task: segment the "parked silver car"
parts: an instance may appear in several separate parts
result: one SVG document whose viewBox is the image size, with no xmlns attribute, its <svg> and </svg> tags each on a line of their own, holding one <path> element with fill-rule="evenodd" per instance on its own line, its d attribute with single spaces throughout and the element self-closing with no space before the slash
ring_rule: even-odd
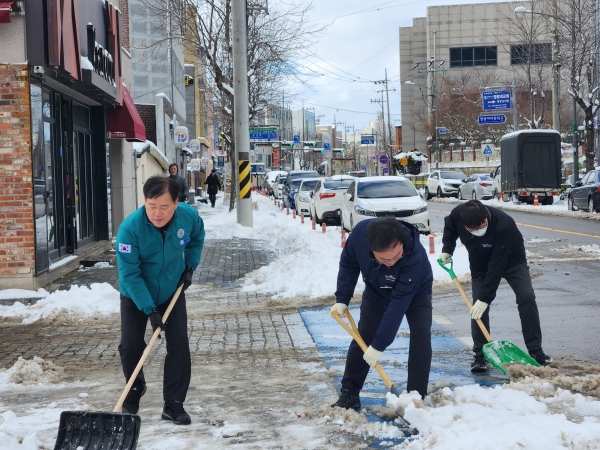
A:
<svg viewBox="0 0 600 450">
<path fill-rule="evenodd" d="M 458 190 L 458 200 L 467 199 L 491 199 L 494 195 L 494 189 L 493 180 L 488 174 L 473 174 L 467 178 Z"/>
</svg>

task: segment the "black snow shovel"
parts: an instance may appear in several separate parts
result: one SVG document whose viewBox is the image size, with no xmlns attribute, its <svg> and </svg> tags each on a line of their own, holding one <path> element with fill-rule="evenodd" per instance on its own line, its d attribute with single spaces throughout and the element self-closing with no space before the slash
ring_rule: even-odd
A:
<svg viewBox="0 0 600 450">
<path fill-rule="evenodd" d="M 349 310 L 347 308 L 346 314 L 351 325 L 351 327 L 340 317 L 337 311 L 332 312 L 333 316 L 338 322 L 350 335 L 357 343 L 364 353 L 368 348 L 360 334 L 353 318 Z M 375 366 L 375 368 L 387 387 L 393 395 L 400 396 L 400 393 L 387 375 L 379 362 Z M 407 437 L 418 434 L 418 430 L 412 427 L 411 424 L 399 415 L 396 420 L 402 425 L 399 428 L 405 435 Z"/>
<path fill-rule="evenodd" d="M 481 330 L 488 342 L 483 346 L 482 350 L 487 361 L 494 367 L 506 375 L 507 375 L 506 364 L 512 364 L 516 363 L 540 367 L 540 364 L 531 357 L 524 351 L 515 344 L 509 341 L 494 341 L 481 320 L 477 319 L 476 321 Z M 448 272 L 451 278 L 462 296 L 464 301 L 470 310 L 473 306 L 457 278 L 453 270 L 453 262 L 452 260 L 450 268 L 446 267 L 439 257 L 438 262 L 443 269 Z"/>
<path fill-rule="evenodd" d="M 119 399 L 112 413 L 95 411 L 63 411 L 61 414 L 58 434 L 54 450 L 132 450 L 136 449 L 141 426 L 141 420 L 138 414 L 121 413 L 123 403 L 130 390 L 161 331 L 159 326 L 154 332 L 151 339 L 147 345 L 142 356 Z M 181 292 L 183 284 L 176 291 L 162 319 L 165 324 Z"/>
</svg>

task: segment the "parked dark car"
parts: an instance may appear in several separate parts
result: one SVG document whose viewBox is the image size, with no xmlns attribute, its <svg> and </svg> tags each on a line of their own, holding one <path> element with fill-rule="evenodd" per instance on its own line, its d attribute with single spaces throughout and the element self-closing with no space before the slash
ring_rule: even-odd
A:
<svg viewBox="0 0 600 450">
<path fill-rule="evenodd" d="M 600 212 L 600 170 L 591 170 L 581 180 L 576 182 L 569 194 L 568 205 L 568 210 L 577 210 L 581 209 L 590 212 Z"/>
</svg>

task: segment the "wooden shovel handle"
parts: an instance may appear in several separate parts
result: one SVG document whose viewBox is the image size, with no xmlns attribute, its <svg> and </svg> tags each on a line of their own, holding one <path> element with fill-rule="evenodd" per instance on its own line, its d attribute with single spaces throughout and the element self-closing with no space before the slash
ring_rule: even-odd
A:
<svg viewBox="0 0 600 450">
<path fill-rule="evenodd" d="M 115 413 L 121 412 L 124 401 L 136 379 L 142 367 L 161 331 L 161 327 L 157 327 L 153 334 L 151 339 L 147 345 L 140 360 L 137 365 L 130 378 L 113 411 Z M 169 305 L 162 318 L 164 324 L 167 320 L 176 302 L 179 297 L 183 287 L 183 284 L 178 288 L 170 301 Z"/>
<path fill-rule="evenodd" d="M 456 286 L 457 287 L 469 309 L 469 310 L 473 307 L 469 299 L 457 278 L 453 278 L 453 281 Z M 491 337 L 481 319 L 476 319 L 476 321 L 481 330 L 488 342 L 492 342 L 492 337 Z"/>
<path fill-rule="evenodd" d="M 351 336 L 357 343 L 364 352 L 367 350 L 367 346 L 361 336 L 356 325 L 352 316 L 348 308 L 345 312 L 352 327 L 353 328 L 349 327 L 347 323 L 339 316 L 338 312 L 334 310 L 332 314 L 335 319 Z M 392 389 L 393 384 L 391 380 L 387 375 L 381 365 L 378 362 L 375 366 L 376 370 L 384 382 L 388 389 Z"/>
</svg>

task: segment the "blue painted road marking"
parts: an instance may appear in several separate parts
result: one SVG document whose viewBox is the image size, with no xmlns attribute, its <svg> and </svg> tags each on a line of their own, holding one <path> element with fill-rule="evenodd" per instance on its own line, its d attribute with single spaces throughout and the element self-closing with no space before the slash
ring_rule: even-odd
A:
<svg viewBox="0 0 600 450">
<path fill-rule="evenodd" d="M 487 375 L 475 375 L 470 372 L 470 365 L 473 359 L 472 350 L 448 332 L 441 326 L 434 322 L 432 328 L 432 344 L 433 356 L 429 382 L 434 385 L 440 381 L 451 387 L 473 384 L 492 386 L 507 382 L 509 378 L 492 368 Z M 329 307 L 299 310 L 300 314 L 308 330 L 319 350 L 328 369 L 336 369 L 334 379 L 339 389 L 345 365 L 345 360 L 351 337 L 329 314 Z M 396 387 L 402 392 L 406 387 L 409 340 L 409 329 L 407 323 L 404 319 L 396 338 L 390 347 L 383 353 L 380 363 Z M 361 402 L 364 407 L 379 405 L 385 406 L 385 394 L 389 391 L 375 370 L 370 370 L 361 394 Z M 359 305 L 351 305 L 350 310 L 356 322 L 360 319 Z M 391 422 L 380 418 L 371 412 L 367 417 L 370 422 Z M 403 439 L 391 440 L 397 445 Z M 471 330 L 464 330 L 467 335 Z M 375 448 L 380 447 L 376 443 Z M 390 442 L 389 438 L 384 440 Z"/>
</svg>

